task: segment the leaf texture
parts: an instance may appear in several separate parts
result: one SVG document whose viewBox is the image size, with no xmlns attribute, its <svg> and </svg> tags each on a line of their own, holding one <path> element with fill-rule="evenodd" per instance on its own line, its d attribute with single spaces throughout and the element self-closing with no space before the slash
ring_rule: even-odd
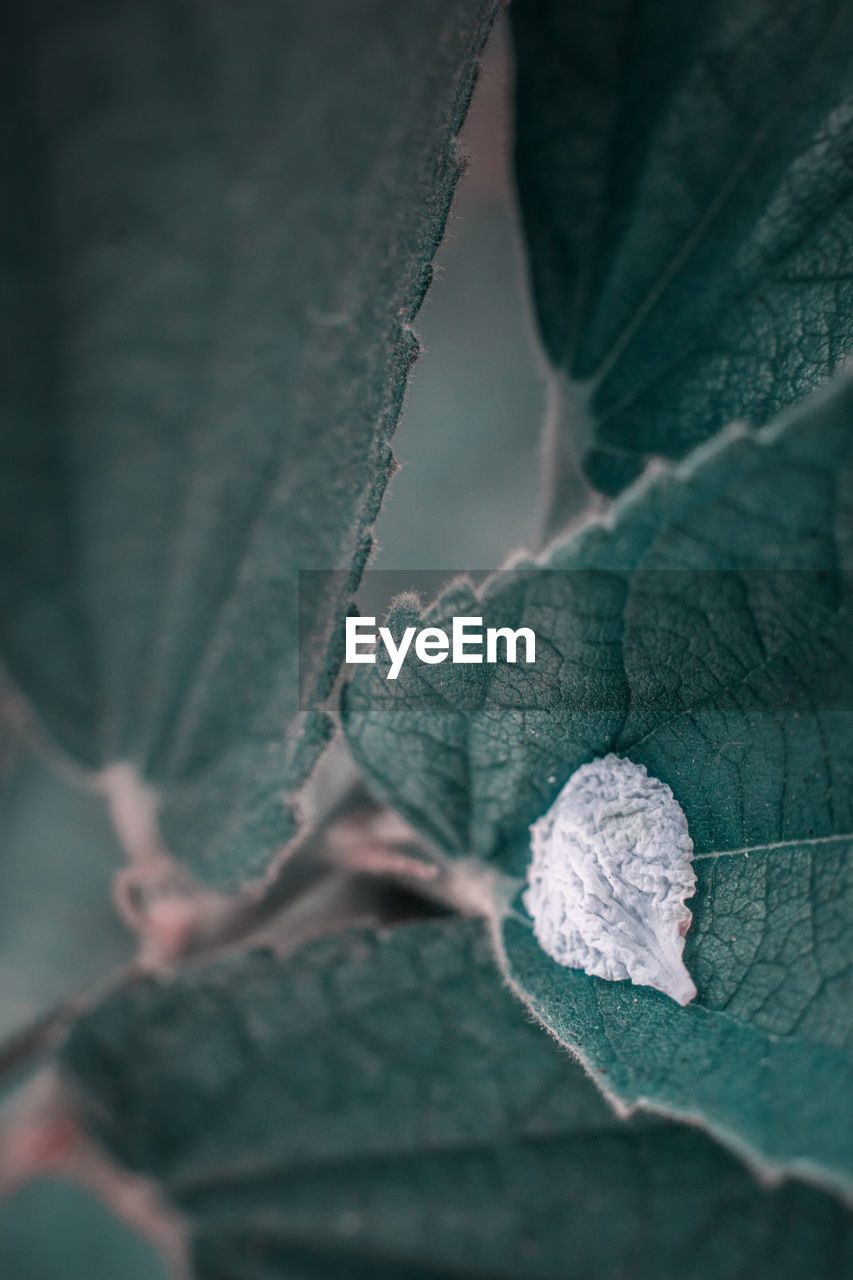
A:
<svg viewBox="0 0 853 1280">
<path fill-rule="evenodd" d="M 423 5 L 248 3 L 121 0 L 115 4 L 38 0 L 4 14 L 2 149 L 7 188 L 0 211 L 0 276 L 4 306 L 0 432 L 2 455 L 2 653 L 9 670 L 56 741 L 91 769 L 127 761 L 158 794 L 162 829 L 171 850 L 201 876 L 227 886 L 260 872 L 296 823 L 287 798 L 302 782 L 331 731 L 323 706 L 339 659 L 335 620 L 371 549 L 370 532 L 391 466 L 389 443 L 417 342 L 410 327 L 426 289 L 460 163 L 456 142 L 495 0 L 427 0 Z M 298 569 L 350 569 L 338 595 L 316 585 L 301 598 L 303 704 L 297 688 Z"/>
<path fill-rule="evenodd" d="M 531 626 L 538 636 L 536 665 L 405 667 L 395 683 L 380 668 L 362 668 L 345 693 L 345 719 L 353 750 L 377 788 L 452 858 L 474 855 L 505 875 L 523 878 L 530 856 L 530 830 L 580 764 L 614 751 L 670 787 L 687 820 L 698 879 L 683 959 L 699 990 L 696 1002 L 684 1011 L 651 990 L 605 981 L 557 965 L 537 946 L 520 900 L 503 922 L 501 959 L 514 986 L 549 1027 L 584 1058 L 598 1081 L 623 1101 L 697 1119 L 756 1159 L 848 1190 L 853 1182 L 853 1126 L 838 1107 L 853 1086 L 851 834 L 853 830 L 853 672 L 850 661 L 853 437 L 853 383 L 847 378 L 759 432 L 731 431 L 684 464 L 645 478 L 601 520 L 590 523 L 543 561 L 497 575 L 478 592 L 462 583 L 424 613 L 427 620 L 445 626 L 451 614 L 483 615 L 492 625 Z M 394 625 L 414 621 L 405 602 Z"/>
<path fill-rule="evenodd" d="M 283 964 L 265 953 L 227 960 L 164 983 L 148 980 L 116 993 L 77 1024 L 62 1063 L 84 1119 L 117 1159 L 155 1178 L 190 1221 L 198 1280 L 241 1280 L 466 1277 L 566 1280 L 612 1277 L 791 1276 L 844 1273 L 853 1247 L 849 1216 L 831 1197 L 793 1183 L 768 1192 L 744 1167 L 700 1133 L 658 1119 L 621 1120 L 544 1032 L 526 1020 L 498 978 L 481 925 L 456 919 L 404 928 L 383 935 L 353 934 L 322 942 Z"/>
<path fill-rule="evenodd" d="M 678 458 L 736 418 L 762 424 L 833 373 L 853 346 L 851 271 L 853 256 L 853 14 L 844 2 L 821 0 L 805 9 L 793 0 L 717 0 L 705 5 L 684 5 L 675 0 L 609 0 L 591 5 L 569 0 L 521 0 L 511 7 L 517 62 L 516 167 L 534 297 L 542 338 L 555 373 L 552 531 L 561 527 L 575 500 L 578 455 L 590 482 L 608 495 L 621 491 L 654 455 Z"/>
</svg>

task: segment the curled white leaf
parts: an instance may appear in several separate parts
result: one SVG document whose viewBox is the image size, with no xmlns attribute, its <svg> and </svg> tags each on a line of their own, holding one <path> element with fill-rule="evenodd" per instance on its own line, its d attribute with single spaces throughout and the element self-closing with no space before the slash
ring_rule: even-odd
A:
<svg viewBox="0 0 853 1280">
<path fill-rule="evenodd" d="M 535 936 L 546 953 L 560 963 L 602 978 L 650 986 L 686 1005 L 697 993 L 683 960 L 684 939 L 693 917 L 684 902 L 696 889 L 692 864 L 693 846 L 683 811 L 667 785 L 648 775 L 646 768 L 612 754 L 581 766 L 570 778 L 547 813 L 531 827 L 532 855 L 524 903 L 533 921 Z"/>
</svg>

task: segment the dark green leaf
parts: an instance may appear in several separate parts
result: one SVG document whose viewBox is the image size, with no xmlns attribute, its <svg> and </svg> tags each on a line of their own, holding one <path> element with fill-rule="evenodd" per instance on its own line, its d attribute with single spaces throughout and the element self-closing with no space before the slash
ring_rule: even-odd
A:
<svg viewBox="0 0 853 1280">
<path fill-rule="evenodd" d="M 805 7 L 794 0 L 716 0 L 695 6 L 675 0 L 603 0 L 520 0 L 511 7 L 517 56 L 517 174 L 541 334 L 556 375 L 559 426 L 554 442 L 553 528 L 572 510 L 578 453 L 591 483 L 610 494 L 623 489 L 651 454 L 677 458 L 737 417 L 760 424 L 832 373 L 853 346 L 853 14 L 844 0 L 819 0 Z"/>
<path fill-rule="evenodd" d="M 198 1280 L 484 1278 L 547 1280 L 737 1276 L 773 1278 L 842 1273 L 853 1261 L 849 1216 L 830 1198 L 794 1183 L 768 1192 L 742 1166 L 700 1133 L 652 1118 L 622 1122 L 544 1032 L 529 1023 L 499 982 L 481 926 L 454 920 L 374 935 L 358 934 L 321 943 L 286 964 L 262 954 L 226 961 L 164 984 L 148 981 L 116 994 L 78 1024 L 63 1058 L 87 1123 L 115 1156 L 133 1168 L 161 1179 L 168 1196 L 191 1218 Z"/>
<path fill-rule="evenodd" d="M 128 760 L 159 794 L 163 831 L 172 851 L 205 877 L 229 884 L 259 872 L 295 824 L 286 796 L 299 786 L 329 734 L 329 719 L 321 710 L 339 653 L 332 621 L 345 599 L 320 588 L 302 599 L 303 681 L 310 712 L 297 714 L 297 568 L 351 568 L 351 590 L 370 549 L 370 532 L 391 465 L 389 441 L 417 344 L 410 326 L 423 296 L 460 163 L 455 141 L 496 0 L 299 4 L 252 0 L 248 4 L 38 0 L 6 11 L 2 47 L 4 200 L 0 208 L 0 263 L 5 308 L 2 370 L 3 654 L 9 669 L 58 743 L 92 768 Z"/>
<path fill-rule="evenodd" d="M 477 595 L 464 585 L 451 591 L 425 616 L 446 626 L 452 614 L 481 614 L 493 625 L 532 626 L 538 638 L 535 666 L 405 666 L 396 682 L 385 680 L 383 667 L 363 668 L 345 695 L 345 719 L 354 752 L 381 791 L 451 856 L 475 855 L 506 875 L 522 877 L 529 858 L 529 824 L 541 815 L 579 764 L 612 751 L 646 767 L 670 787 L 686 815 L 696 851 L 697 888 L 685 957 L 700 994 L 686 1010 L 649 989 L 605 982 L 557 966 L 539 949 L 522 914 L 504 920 L 503 945 L 509 975 L 536 1012 L 622 1100 L 697 1118 L 735 1145 L 774 1165 L 795 1167 L 836 1186 L 853 1183 L 853 1126 L 838 1109 L 853 1087 L 851 840 L 853 836 L 853 673 L 849 657 L 853 543 L 853 383 L 847 378 L 806 406 L 761 431 L 729 433 L 689 462 L 636 486 L 603 521 L 590 523 L 546 561 L 497 576 Z"/>
</svg>

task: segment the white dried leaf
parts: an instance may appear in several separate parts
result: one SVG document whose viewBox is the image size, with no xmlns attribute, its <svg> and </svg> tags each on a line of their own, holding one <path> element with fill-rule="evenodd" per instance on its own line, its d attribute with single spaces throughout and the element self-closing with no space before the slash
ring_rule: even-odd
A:
<svg viewBox="0 0 853 1280">
<path fill-rule="evenodd" d="M 567 967 L 578 968 L 598 977 L 654 987 L 685 1005 L 697 992 L 682 959 L 684 939 L 693 916 L 683 901 L 696 890 L 692 861 L 693 847 L 684 813 L 667 785 L 648 775 L 645 767 L 611 754 L 581 766 L 566 783 L 550 810 L 532 826 L 532 856 L 524 902 L 533 920 L 535 936 L 548 955 Z"/>
</svg>

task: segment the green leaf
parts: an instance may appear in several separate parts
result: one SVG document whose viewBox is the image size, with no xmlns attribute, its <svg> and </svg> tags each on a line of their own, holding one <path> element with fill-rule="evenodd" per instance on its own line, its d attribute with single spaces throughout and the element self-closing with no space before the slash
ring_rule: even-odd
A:
<svg viewBox="0 0 853 1280">
<path fill-rule="evenodd" d="M 446 627 L 452 614 L 483 615 L 488 624 L 533 627 L 538 640 L 535 666 L 404 666 L 396 682 L 385 680 L 383 666 L 363 667 L 345 693 L 345 722 L 354 753 L 382 793 L 451 856 L 475 855 L 503 874 L 521 878 L 529 860 L 529 831 L 580 763 L 612 752 L 630 759 L 670 786 L 689 822 L 698 881 L 684 959 L 700 993 L 686 1010 L 655 992 L 561 968 L 539 950 L 522 907 L 503 921 L 502 959 L 511 981 L 542 1020 L 581 1055 L 600 1082 L 623 1101 L 693 1118 L 762 1162 L 799 1170 L 833 1186 L 853 1186 L 853 1128 L 838 1112 L 853 1085 L 853 1038 L 850 847 L 853 836 L 853 676 L 849 655 L 853 544 L 853 380 L 845 378 L 804 407 L 757 432 L 731 431 L 686 463 L 648 478 L 540 564 L 497 575 L 479 593 L 457 585 L 424 616 Z M 415 621 L 404 603 L 395 624 Z"/>
<path fill-rule="evenodd" d="M 285 797 L 301 784 L 331 730 L 323 710 L 339 653 L 333 624 L 371 549 L 370 532 L 391 466 L 389 442 L 417 344 L 410 325 L 423 297 L 460 164 L 456 139 L 496 0 L 431 0 L 412 6 L 382 0 L 309 6 L 263 0 L 184 7 L 156 0 L 40 2 L 4 14 L 2 94 L 7 197 L 0 208 L 0 267 L 5 315 L 2 355 L 2 650 L 5 663 L 56 742 L 91 768 L 129 761 L 158 795 L 162 828 L 171 850 L 205 878 L 229 884 L 260 872 L 296 823 Z M 302 594 L 303 686 L 308 711 L 299 714 L 297 679 L 297 569 L 350 568 Z"/>
<path fill-rule="evenodd" d="M 0 1206 L 0 1272 L 6 1280 L 115 1280 L 169 1280 L 166 1266 L 153 1247 L 123 1225 L 98 1201 L 78 1188 L 55 1181 L 44 1181 L 28 1185 Z"/>
<path fill-rule="evenodd" d="M 792 0 L 717 0 L 697 6 L 673 0 L 578 2 L 574 0 L 520 0 L 511 7 L 517 62 L 517 178 L 540 330 L 556 379 L 552 529 L 571 515 L 577 482 L 577 456 L 593 486 L 613 495 L 636 476 L 650 456 L 679 457 L 736 418 L 761 424 L 834 372 L 853 346 L 853 19 L 848 5 L 827 0 L 804 6 Z"/>
<path fill-rule="evenodd" d="M 163 1182 L 166 1194 L 190 1219 L 198 1280 L 262 1280 L 310 1278 L 516 1277 L 520 1280 L 587 1280 L 591 1276 L 671 1277 L 840 1275 L 853 1260 L 850 1216 L 828 1196 L 794 1183 L 768 1192 L 739 1163 L 698 1132 L 655 1119 L 621 1121 L 545 1033 L 528 1022 L 498 979 L 481 926 L 456 919 L 396 930 L 384 935 L 354 934 L 320 943 L 286 964 L 260 953 L 196 970 L 166 984 L 148 980 L 115 994 L 76 1026 L 62 1062 L 85 1120 L 118 1160 Z"/>
<path fill-rule="evenodd" d="M 0 1038 L 12 1034 L 57 1001 L 78 995 L 133 959 L 137 939 L 118 920 L 110 897 L 111 879 L 123 864 L 123 855 L 101 798 L 71 785 L 34 756 L 22 756 L 0 781 Z"/>
</svg>

